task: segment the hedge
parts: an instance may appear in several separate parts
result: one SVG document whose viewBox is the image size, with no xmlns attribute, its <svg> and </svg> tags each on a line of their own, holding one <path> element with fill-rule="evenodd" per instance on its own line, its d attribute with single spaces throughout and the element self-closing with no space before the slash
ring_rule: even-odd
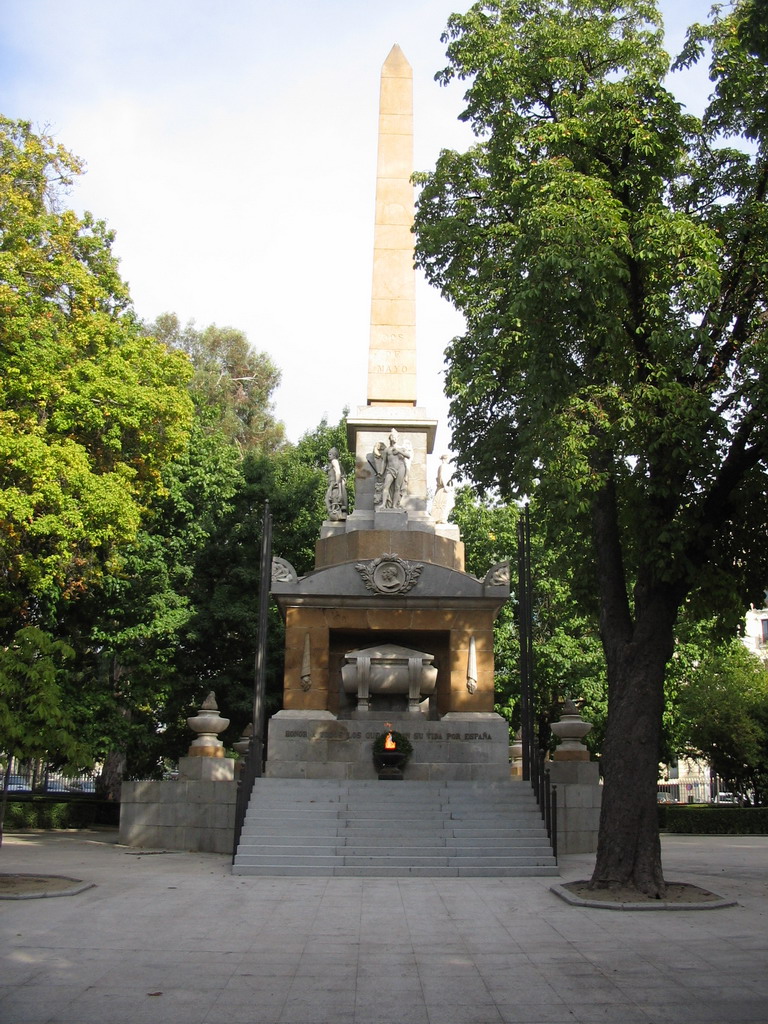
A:
<svg viewBox="0 0 768 1024">
<path fill-rule="evenodd" d="M 660 828 L 670 833 L 722 835 L 768 835 L 768 807 L 709 806 L 705 805 L 662 805 L 658 807 Z"/>
<path fill-rule="evenodd" d="M 4 831 L 11 831 L 25 829 L 83 829 L 98 826 L 118 827 L 119 823 L 119 803 L 90 799 L 59 801 L 43 798 L 37 799 L 33 798 L 22 800 L 8 800 L 4 821 Z"/>
</svg>

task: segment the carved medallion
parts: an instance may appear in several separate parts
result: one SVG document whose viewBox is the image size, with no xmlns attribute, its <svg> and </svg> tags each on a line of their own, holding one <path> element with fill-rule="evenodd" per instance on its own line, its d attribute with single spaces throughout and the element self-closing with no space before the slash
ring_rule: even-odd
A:
<svg viewBox="0 0 768 1024">
<path fill-rule="evenodd" d="M 401 558 L 396 554 L 385 554 L 367 563 L 358 563 L 355 567 L 360 574 L 367 589 L 375 593 L 387 596 L 397 596 L 408 592 L 415 586 L 422 572 L 423 564 L 411 563 Z"/>
</svg>

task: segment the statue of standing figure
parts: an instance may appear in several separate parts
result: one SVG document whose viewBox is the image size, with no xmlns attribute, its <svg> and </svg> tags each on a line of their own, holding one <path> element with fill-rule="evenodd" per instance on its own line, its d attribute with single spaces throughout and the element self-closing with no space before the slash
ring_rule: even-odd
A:
<svg viewBox="0 0 768 1024">
<path fill-rule="evenodd" d="M 387 445 L 381 456 L 383 463 L 382 483 L 380 500 L 376 507 L 384 509 L 399 509 L 403 500 L 408 494 L 407 486 L 409 478 L 410 462 L 413 456 L 411 444 L 407 439 L 400 440 L 397 430 L 393 428 L 390 432 Z"/>
<path fill-rule="evenodd" d="M 446 524 L 455 500 L 454 490 L 452 484 L 453 469 L 450 464 L 450 456 L 445 454 L 440 457 L 440 463 L 437 474 L 436 489 L 431 512 L 433 521 L 438 524 Z"/>
<path fill-rule="evenodd" d="M 328 480 L 328 485 L 325 496 L 325 503 L 328 514 L 329 520 L 336 522 L 346 518 L 348 510 L 348 505 L 346 481 L 340 465 L 338 450 L 334 447 L 329 450 L 328 455 L 329 462 L 326 468 Z"/>
</svg>

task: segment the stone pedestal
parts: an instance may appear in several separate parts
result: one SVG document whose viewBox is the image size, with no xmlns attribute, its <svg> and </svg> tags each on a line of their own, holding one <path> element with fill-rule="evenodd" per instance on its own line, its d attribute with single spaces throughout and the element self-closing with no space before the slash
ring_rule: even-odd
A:
<svg viewBox="0 0 768 1024">
<path fill-rule="evenodd" d="M 236 790 L 234 760 L 229 758 L 191 756 L 179 759 L 179 779 L 172 781 L 127 781 L 122 783 L 119 841 L 123 846 L 200 852 L 231 853 L 234 829 Z"/>
<path fill-rule="evenodd" d="M 558 853 L 563 854 L 592 853 L 596 851 L 599 827 L 602 793 L 602 787 L 599 783 L 599 768 L 597 762 L 573 761 L 552 761 L 549 766 L 551 784 L 557 786 Z"/>
</svg>

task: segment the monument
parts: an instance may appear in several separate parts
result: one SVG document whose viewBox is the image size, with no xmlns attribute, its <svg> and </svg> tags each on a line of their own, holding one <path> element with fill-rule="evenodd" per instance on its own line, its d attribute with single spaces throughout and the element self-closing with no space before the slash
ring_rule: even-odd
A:
<svg viewBox="0 0 768 1024">
<path fill-rule="evenodd" d="M 448 458 L 442 457 L 433 509 L 429 510 L 427 457 L 433 450 L 437 423 L 417 403 L 415 284 L 413 260 L 413 115 L 411 67 L 397 44 L 382 65 L 367 403 L 348 418 L 348 441 L 355 454 L 355 508 L 349 511 L 336 451 L 329 452 L 326 518 L 316 545 L 315 570 L 300 579 L 286 560 L 274 560 L 271 592 L 286 622 L 284 708 L 269 720 L 266 771 L 267 777 L 359 779 L 377 778 L 370 750 L 386 724 L 409 739 L 412 749 L 404 780 L 508 780 L 508 724 L 494 712 L 493 622 L 509 594 L 509 564 L 492 565 L 482 580 L 464 572 L 464 551 L 457 526 L 446 522 L 452 499 Z"/>
</svg>

